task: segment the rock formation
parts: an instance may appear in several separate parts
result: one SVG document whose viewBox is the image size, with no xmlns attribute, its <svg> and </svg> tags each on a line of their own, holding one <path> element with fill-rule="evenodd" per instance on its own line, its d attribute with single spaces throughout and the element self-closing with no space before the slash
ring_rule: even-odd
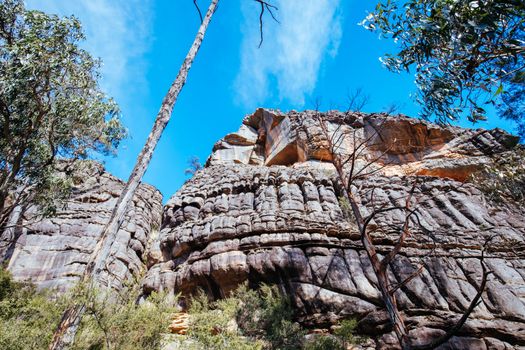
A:
<svg viewBox="0 0 525 350">
<path fill-rule="evenodd" d="M 262 282 L 275 283 L 292 298 L 300 320 L 307 325 L 327 325 L 343 317 L 359 317 L 361 331 L 374 339 L 378 349 L 392 349 L 397 345 L 376 286 L 376 280 L 356 229 L 339 199 L 342 193 L 329 160 L 331 156 L 320 123 L 326 123 L 330 138 L 339 140 L 338 152 L 344 154 L 358 147 L 362 140 L 367 141 L 355 164 L 360 169 L 369 168 L 373 174 L 357 181 L 363 213 L 369 210 L 372 203 L 393 203 L 405 197 L 413 186 L 421 225 L 391 266 L 390 275 L 392 281 L 401 282 L 422 265 L 422 272 L 395 293 L 413 337 L 424 342 L 442 334 L 466 310 L 481 280 L 480 247 L 490 238 L 489 258 L 485 260 L 492 271 L 483 299 L 460 332 L 447 346 L 460 349 L 511 349 L 525 346 L 525 264 L 522 253 L 513 254 L 511 249 L 525 246 L 524 210 L 518 205 L 487 202 L 481 192 L 465 180 L 494 154 L 509 151 L 518 140 L 501 130 L 470 130 L 452 127 L 442 127 L 416 119 L 354 113 L 279 112 L 260 109 L 245 119 L 239 131 L 228 135 L 216 144 L 205 169 L 201 170 L 172 197 L 164 208 L 162 229 L 149 255 L 149 269 L 143 284 L 145 293 L 163 289 L 188 295 L 200 289 L 219 299 L 246 280 L 253 287 Z M 374 221 L 374 240 L 381 254 L 389 252 L 397 237 L 388 229 L 402 221 L 398 212 L 392 211 Z M 419 185 L 412 186 L 418 176 Z"/>
<path fill-rule="evenodd" d="M 154 291 L 165 290 L 185 296 L 202 289 L 214 298 L 223 297 L 243 282 L 255 287 L 262 282 L 276 284 L 291 297 L 300 321 L 307 326 L 327 327 L 342 318 L 355 317 L 359 319 L 359 330 L 369 336 L 377 349 L 396 349 L 397 342 L 383 308 L 375 277 L 348 208 L 340 199 L 343 193 L 330 160 L 334 157 L 328 141 L 336 143 L 336 153 L 344 157 L 356 150 L 355 171 L 369 174 L 354 183 L 364 216 L 378 205 L 401 202 L 413 190 L 411 199 L 418 212 L 419 224 L 389 269 L 389 276 L 394 283 L 400 283 L 419 268 L 420 273 L 395 292 L 412 337 L 423 343 L 443 334 L 465 310 L 476 293 L 481 278 L 480 249 L 487 242 L 486 263 L 492 271 L 483 298 L 461 330 L 442 348 L 461 349 L 525 349 L 525 209 L 517 203 L 498 203 L 490 201 L 468 180 L 469 176 L 498 153 L 511 152 L 518 139 L 501 130 L 471 130 L 455 127 L 443 127 L 416 119 L 375 114 L 306 111 L 285 113 L 261 109 L 245 118 L 238 132 L 227 135 L 215 145 L 204 169 L 197 172 L 162 208 L 160 193 L 146 184 L 141 186 L 115 243 L 105 278 L 113 286 L 146 267 L 147 272 L 142 284 L 145 296 Z M 9 243 L 0 253 L 10 259 L 9 268 L 17 279 L 30 279 L 41 287 L 66 288 L 78 280 L 123 184 L 95 164 L 82 183 L 77 184 L 70 205 L 53 217 L 31 224 L 21 231 L 4 231 L 1 241 Z M 374 241 L 380 254 L 389 253 L 398 236 L 391 229 L 405 220 L 399 212 L 391 211 L 377 217 L 371 224 Z"/>
<path fill-rule="evenodd" d="M 123 182 L 103 170 L 101 164 L 90 162 L 83 168 L 83 172 L 74 176 L 81 181 L 75 184 L 66 208 L 59 210 L 55 216 L 43 219 L 33 217 L 36 208 L 24 214 L 27 219 L 22 229 L 15 230 L 9 229 L 3 232 L 1 241 L 0 259 L 9 261 L 8 268 L 16 279 L 32 281 L 40 288 L 57 288 L 62 291 L 75 284 L 81 276 L 100 235 L 123 188 Z M 112 252 L 106 268 L 101 277 L 102 281 L 117 288 L 133 274 L 137 275 L 144 270 L 143 256 L 148 245 L 149 240 L 160 226 L 162 211 L 162 197 L 159 191 L 148 185 L 141 185 L 133 201 L 133 206 L 128 211 L 127 217 L 118 234 L 116 242 L 112 245 Z"/>
</svg>

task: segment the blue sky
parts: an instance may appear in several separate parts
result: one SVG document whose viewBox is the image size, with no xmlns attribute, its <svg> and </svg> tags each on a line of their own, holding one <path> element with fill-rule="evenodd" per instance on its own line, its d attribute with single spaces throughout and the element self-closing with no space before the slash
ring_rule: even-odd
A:
<svg viewBox="0 0 525 350">
<path fill-rule="evenodd" d="M 273 22 L 267 17 L 264 23 L 265 41 L 259 50 L 258 4 L 251 0 L 221 0 L 185 86 L 175 107 L 173 116 L 156 150 L 144 180 L 160 189 L 166 201 L 188 178 L 184 173 L 189 158 L 195 154 L 204 163 L 216 141 L 226 134 L 237 130 L 244 116 L 259 107 L 278 108 L 282 110 L 315 108 L 315 100 L 321 101 L 321 109 L 344 109 L 347 93 L 360 88 L 371 97 L 363 111 L 371 112 L 382 111 L 392 103 L 398 104 L 402 113 L 416 117 L 420 108 L 411 97 L 415 90 L 413 75 L 389 73 L 380 63 L 379 57 L 395 48 L 392 42 L 381 39 L 357 25 L 374 6 L 374 1 L 340 0 L 274 0 L 279 9 L 276 14 L 281 24 Z M 104 62 L 102 88 L 120 104 L 124 123 L 131 136 L 120 147 L 117 156 L 104 159 L 107 170 L 120 178 L 127 179 L 152 125 L 163 97 L 175 77 L 200 24 L 192 0 L 25 0 L 28 7 L 62 15 L 74 15 L 82 21 L 87 38 L 83 46 Z M 512 132 L 513 125 L 499 120 L 491 113 L 488 123 L 476 123 L 475 127 L 502 127 Z M 203 12 L 208 5 L 207 0 L 199 0 Z"/>
</svg>

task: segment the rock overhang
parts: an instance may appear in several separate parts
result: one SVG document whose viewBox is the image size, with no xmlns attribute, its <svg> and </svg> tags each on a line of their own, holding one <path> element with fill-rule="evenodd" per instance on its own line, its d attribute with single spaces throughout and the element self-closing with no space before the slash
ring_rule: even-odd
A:
<svg viewBox="0 0 525 350">
<path fill-rule="evenodd" d="M 381 173 L 388 175 L 425 175 L 452 178 L 464 182 L 471 173 L 479 169 L 491 155 L 508 151 L 518 143 L 519 138 L 511 135 L 500 129 L 486 130 L 477 130 L 448 126 L 441 126 L 429 122 L 400 115 L 395 117 L 380 113 L 370 113 L 329 111 L 324 113 L 313 111 L 283 113 L 279 111 L 259 108 L 256 112 L 245 117 L 239 131 L 229 134 L 217 143 L 206 165 L 233 163 L 270 166 L 277 165 L 292 166 L 309 161 L 330 162 L 331 157 L 328 140 L 321 127 L 319 120 L 324 121 L 331 140 L 338 140 L 337 148 L 342 153 L 350 151 L 362 142 L 366 143 L 360 153 L 360 159 L 364 161 L 375 159 L 382 168 Z"/>
</svg>

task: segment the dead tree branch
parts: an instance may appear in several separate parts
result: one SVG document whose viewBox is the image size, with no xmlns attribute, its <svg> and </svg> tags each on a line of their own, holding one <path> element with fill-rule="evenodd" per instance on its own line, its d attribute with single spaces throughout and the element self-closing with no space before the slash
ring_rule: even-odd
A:
<svg viewBox="0 0 525 350">
<path fill-rule="evenodd" d="M 280 23 L 275 16 L 273 11 L 278 11 L 278 8 L 267 1 L 263 0 L 253 0 L 260 4 L 259 22 L 260 40 L 258 47 L 260 48 L 261 47 L 264 40 L 263 31 L 263 16 L 266 9 L 275 22 Z"/>
<path fill-rule="evenodd" d="M 362 111 L 363 108 L 368 104 L 370 99 L 370 95 L 364 93 L 361 87 L 356 89 L 347 93 L 347 95 L 348 109 L 354 111 Z"/>
<path fill-rule="evenodd" d="M 484 253 L 488 240 L 484 246 L 481 253 L 480 262 L 482 270 L 482 279 L 479 287 L 476 294 L 472 300 L 469 306 L 454 326 L 453 326 L 447 331 L 445 335 L 427 344 L 419 346 L 412 346 L 411 349 L 414 350 L 432 350 L 445 343 L 453 337 L 463 326 L 474 309 L 479 305 L 482 295 L 485 290 L 488 277 L 492 272 L 487 267 L 484 261 Z"/>
<path fill-rule="evenodd" d="M 366 149 L 373 147 L 372 141 L 377 137 L 383 141 L 380 131 L 382 123 L 378 125 L 371 124 L 373 132 L 369 136 L 364 135 L 358 140 L 355 128 L 352 142 L 353 148 L 349 154 L 343 154 L 340 149 L 345 136 L 340 134 L 341 124 L 337 127 L 335 132 L 331 135 L 321 115 L 317 112 L 317 118 L 328 143 L 328 150 L 331 155 L 331 161 L 335 168 L 339 184 L 343 191 L 343 198 L 348 202 L 361 238 L 361 242 L 366 252 L 377 280 L 377 284 L 395 333 L 403 350 L 426 350 L 433 349 L 446 342 L 459 331 L 475 308 L 479 303 L 490 273 L 483 260 L 486 242 L 481 255 L 482 279 L 476 294 L 467 309 L 457 322 L 447 331 L 445 335 L 425 345 L 414 345 L 409 337 L 409 330 L 405 324 L 403 315 L 398 307 L 395 294 L 401 288 L 425 271 L 423 262 L 415 271 L 398 283 L 392 283 L 388 276 L 388 270 L 405 245 L 408 238 L 413 237 L 412 229 L 420 228 L 423 235 L 430 238 L 433 243 L 432 254 L 436 251 L 436 239 L 430 230 L 423 226 L 418 214 L 418 207 L 419 201 L 415 196 L 418 178 L 414 181 L 408 194 L 376 205 L 375 185 L 368 192 L 371 204 L 371 213 L 366 216 L 361 213 L 362 201 L 362 188 L 356 180 L 365 178 L 380 171 L 388 164 L 380 164 L 379 168 L 373 167 L 376 163 L 380 163 L 389 150 L 384 150 L 381 154 L 370 159 L 363 155 Z M 399 235 L 392 249 L 381 258 L 378 254 L 372 235 L 375 230 L 380 230 L 389 235 Z M 371 229 L 370 224 L 385 214 L 394 211 L 404 212 L 404 218 L 400 223 L 379 227 L 375 225 Z M 359 159 L 366 164 L 357 164 Z M 364 170 L 370 168 L 369 172 Z"/>
<path fill-rule="evenodd" d="M 201 25 L 203 21 L 203 19 L 202 14 L 199 6 L 198 5 L 197 0 L 193 0 L 193 3 L 198 13 L 200 19 Z"/>
</svg>

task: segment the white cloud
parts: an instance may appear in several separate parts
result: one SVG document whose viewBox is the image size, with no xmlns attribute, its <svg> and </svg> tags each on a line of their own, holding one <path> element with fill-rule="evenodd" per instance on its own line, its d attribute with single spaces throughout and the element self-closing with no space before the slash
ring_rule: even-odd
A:
<svg viewBox="0 0 525 350">
<path fill-rule="evenodd" d="M 264 41 L 261 48 L 257 48 L 259 43 L 258 8 L 256 2 L 244 1 L 242 5 L 243 15 L 243 40 L 241 48 L 241 64 L 235 85 L 238 96 L 243 103 L 249 105 L 264 103 L 271 95 L 275 83 L 280 100 L 286 100 L 302 107 L 306 96 L 314 91 L 323 60 L 328 56 L 332 58 L 336 56 L 341 38 L 342 32 L 341 26 L 342 20 L 339 8 L 340 0 L 279 0 L 275 3 L 279 9 L 276 14 L 280 24 L 273 22 L 266 11 L 264 26 Z"/>
<path fill-rule="evenodd" d="M 81 21 L 87 40 L 82 44 L 93 56 L 101 58 L 103 62 L 101 83 L 104 90 L 119 101 L 124 100 L 129 97 L 129 87 L 130 75 L 133 74 L 133 81 L 145 81 L 145 63 L 141 57 L 149 49 L 152 18 L 150 0 L 57 0 L 53 1 L 45 0 L 26 0 L 26 6 L 31 9 L 37 9 L 49 13 L 53 13 L 63 16 L 75 15 Z"/>
</svg>

